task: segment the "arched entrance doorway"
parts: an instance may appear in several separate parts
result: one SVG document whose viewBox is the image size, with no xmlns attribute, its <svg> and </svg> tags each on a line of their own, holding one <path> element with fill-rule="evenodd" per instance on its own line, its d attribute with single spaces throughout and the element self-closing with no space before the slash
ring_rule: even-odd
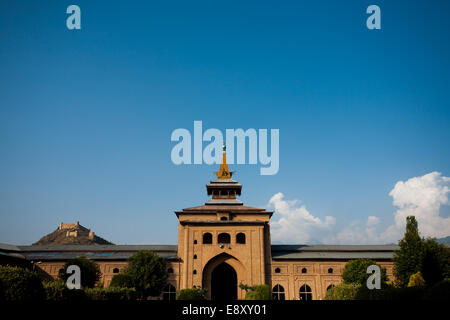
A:
<svg viewBox="0 0 450 320">
<path fill-rule="evenodd" d="M 247 283 L 246 270 L 242 263 L 234 257 L 226 253 L 222 253 L 210 259 L 205 265 L 202 272 L 202 287 L 207 289 L 207 299 L 218 300 L 232 300 L 243 299 L 245 296 L 245 291 L 238 288 L 238 283 Z"/>
<path fill-rule="evenodd" d="M 216 267 L 212 272 L 211 277 L 211 298 L 216 301 L 233 300 L 237 300 L 237 276 L 236 272 L 233 267 L 228 264 L 224 262 Z"/>
</svg>

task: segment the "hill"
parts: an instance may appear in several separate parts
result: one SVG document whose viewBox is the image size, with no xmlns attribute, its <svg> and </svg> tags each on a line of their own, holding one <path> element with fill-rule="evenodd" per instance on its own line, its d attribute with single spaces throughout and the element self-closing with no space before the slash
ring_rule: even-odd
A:
<svg viewBox="0 0 450 320">
<path fill-rule="evenodd" d="M 85 245 L 107 245 L 112 243 L 98 236 L 93 232 L 81 225 L 77 222 L 73 224 L 66 224 L 61 222 L 59 226 L 56 230 L 49 234 L 43 237 L 38 241 L 32 244 L 35 245 L 72 245 L 76 244 Z"/>
<path fill-rule="evenodd" d="M 436 239 L 437 242 L 442 243 L 450 243 L 450 236 L 446 236 L 448 237 Z"/>
</svg>

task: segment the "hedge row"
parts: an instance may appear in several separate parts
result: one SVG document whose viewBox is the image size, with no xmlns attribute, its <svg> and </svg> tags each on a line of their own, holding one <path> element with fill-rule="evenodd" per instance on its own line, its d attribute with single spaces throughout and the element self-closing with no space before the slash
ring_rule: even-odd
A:
<svg viewBox="0 0 450 320">
<path fill-rule="evenodd" d="M 46 283 L 45 282 L 44 287 L 46 292 L 46 296 L 47 300 L 54 300 L 58 301 L 71 300 L 107 300 L 111 301 L 128 300 L 137 300 L 138 296 L 135 290 L 136 289 L 128 288 L 110 287 L 106 288 L 102 288 L 98 287 L 94 288 L 88 288 L 77 290 L 70 290 L 65 286 L 64 282 L 60 280 L 50 282 Z"/>
<path fill-rule="evenodd" d="M 414 287 L 398 288 L 391 286 L 386 288 L 369 290 L 364 286 L 357 284 L 341 284 L 329 289 L 325 297 L 325 300 L 424 300 L 450 300 L 450 280 L 445 280 L 431 287 L 419 287 L 421 286 Z"/>
</svg>

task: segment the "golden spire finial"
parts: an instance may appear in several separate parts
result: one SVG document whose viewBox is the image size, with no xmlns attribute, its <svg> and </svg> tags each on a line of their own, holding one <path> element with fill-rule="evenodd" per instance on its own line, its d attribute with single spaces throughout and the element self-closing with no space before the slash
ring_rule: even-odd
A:
<svg viewBox="0 0 450 320">
<path fill-rule="evenodd" d="M 232 172 L 230 172 L 226 161 L 226 147 L 227 146 L 223 145 L 223 153 L 222 162 L 220 166 L 219 171 L 215 173 L 218 179 L 230 179 L 232 175 Z"/>
</svg>

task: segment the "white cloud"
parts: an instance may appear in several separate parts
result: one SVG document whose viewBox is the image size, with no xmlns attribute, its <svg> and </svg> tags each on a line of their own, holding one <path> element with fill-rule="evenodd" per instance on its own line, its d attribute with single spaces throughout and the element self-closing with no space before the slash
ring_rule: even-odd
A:
<svg viewBox="0 0 450 320">
<path fill-rule="evenodd" d="M 392 241 L 400 239 L 404 233 L 406 222 L 406 217 L 412 215 L 416 217 L 421 235 L 427 237 L 444 237 L 450 235 L 450 218 L 444 218 L 439 215 L 441 205 L 450 205 L 449 198 L 449 192 L 450 178 L 443 176 L 438 172 L 433 172 L 422 176 L 411 178 L 404 182 L 402 181 L 397 182 L 395 186 L 389 194 L 393 199 L 393 205 L 399 208 L 394 214 L 394 224 L 387 228 L 381 236 Z"/>
<path fill-rule="evenodd" d="M 374 226 L 378 224 L 380 220 L 379 219 L 378 217 L 374 216 L 370 216 L 368 217 L 367 226 Z"/>
<path fill-rule="evenodd" d="M 312 216 L 304 205 L 300 205 L 300 201 L 296 200 L 288 201 L 284 199 L 284 195 L 281 193 L 277 193 L 269 200 L 269 206 L 274 208 L 279 220 L 271 222 L 272 237 L 275 242 L 294 243 L 305 243 L 316 242 L 330 231 L 331 227 L 335 224 L 335 218 L 330 216 L 325 217 L 324 221 L 317 217 Z"/>
<path fill-rule="evenodd" d="M 450 178 L 443 176 L 436 171 L 423 176 L 411 178 L 404 182 L 399 180 L 389 194 L 393 199 L 393 203 L 398 209 L 394 214 L 394 223 L 382 232 L 378 230 L 380 221 L 379 217 L 369 215 L 365 223 L 354 221 L 347 226 L 340 230 L 335 230 L 336 221 L 334 217 L 328 216 L 323 220 L 312 215 L 299 200 L 284 200 L 284 196 L 281 192 L 276 194 L 269 200 L 269 205 L 275 209 L 274 219 L 279 219 L 271 222 L 271 232 L 274 242 L 303 244 L 304 243 L 351 244 L 367 244 L 396 243 L 404 234 L 407 215 L 414 215 L 418 222 L 421 235 L 427 237 L 444 237 L 450 235 L 450 217 L 444 218 L 439 215 L 441 206 L 450 204 L 449 198 L 450 190 Z"/>
</svg>

